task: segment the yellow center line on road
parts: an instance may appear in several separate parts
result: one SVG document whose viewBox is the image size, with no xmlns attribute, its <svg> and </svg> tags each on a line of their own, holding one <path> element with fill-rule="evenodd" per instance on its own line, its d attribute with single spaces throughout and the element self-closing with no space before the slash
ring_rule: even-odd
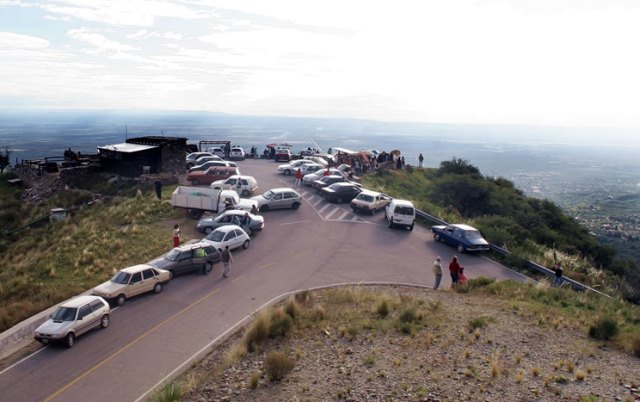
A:
<svg viewBox="0 0 640 402">
<path fill-rule="evenodd" d="M 49 402 L 96 370 L 98 369 L 129 348 L 147 336 L 186 311 L 202 302 L 217 293 L 220 289 L 216 288 L 195 302 L 189 305 L 165 320 L 155 326 L 126 345 L 103 360 L 66 385 L 44 400 L 44 402 Z"/>
<path fill-rule="evenodd" d="M 233 284 L 234 283 L 239 280 L 243 278 L 244 276 L 245 275 L 240 275 L 238 276 L 233 279 L 232 280 Z"/>
<path fill-rule="evenodd" d="M 275 265 L 275 263 L 270 263 L 262 266 L 258 266 L 257 269 L 263 269 L 268 268 Z"/>
</svg>

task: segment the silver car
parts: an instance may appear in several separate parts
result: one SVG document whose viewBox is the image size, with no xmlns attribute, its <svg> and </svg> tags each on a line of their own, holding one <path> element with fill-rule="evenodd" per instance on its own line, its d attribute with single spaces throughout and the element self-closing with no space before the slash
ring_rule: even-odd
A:
<svg viewBox="0 0 640 402">
<path fill-rule="evenodd" d="M 74 346 L 76 337 L 96 327 L 107 328 L 110 323 L 110 309 L 109 305 L 102 297 L 87 295 L 73 298 L 61 304 L 50 317 L 50 318 L 36 329 L 33 337 L 44 345 L 56 342 L 62 342 L 69 348 Z"/>
<path fill-rule="evenodd" d="M 251 236 L 257 231 L 264 229 L 264 219 L 262 216 L 253 214 L 242 210 L 228 210 L 216 217 L 209 217 L 200 219 L 196 227 L 199 231 L 208 234 L 218 227 L 233 224 L 240 226 Z M 245 220 L 245 215 L 248 214 L 249 221 L 247 226 Z"/>
<path fill-rule="evenodd" d="M 259 211 L 263 212 L 272 209 L 290 208 L 295 210 L 301 205 L 302 199 L 301 195 L 298 192 L 291 188 L 276 188 L 268 191 L 261 195 L 250 198 L 257 202 Z"/>
</svg>

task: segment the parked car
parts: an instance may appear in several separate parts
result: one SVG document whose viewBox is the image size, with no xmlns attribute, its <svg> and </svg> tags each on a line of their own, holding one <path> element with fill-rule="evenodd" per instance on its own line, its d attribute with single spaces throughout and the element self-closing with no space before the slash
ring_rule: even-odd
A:
<svg viewBox="0 0 640 402">
<path fill-rule="evenodd" d="M 291 162 L 287 164 L 279 165 L 277 169 L 279 173 L 282 173 L 286 175 L 290 175 L 294 173 L 297 169 L 303 165 L 308 164 L 314 164 L 314 162 L 308 159 L 299 159 Z"/>
<path fill-rule="evenodd" d="M 211 160 L 195 166 L 194 166 L 189 169 L 189 172 L 202 171 L 206 171 L 208 168 L 216 166 L 219 167 L 233 167 L 237 168 L 237 164 L 233 162 L 228 161 L 216 160 Z"/>
<path fill-rule="evenodd" d="M 237 168 L 229 167 L 218 167 L 214 166 L 209 168 L 205 171 L 200 171 L 190 172 L 187 176 L 187 180 L 194 185 L 210 184 L 218 180 L 223 180 L 233 175 L 239 175 L 239 172 Z"/>
<path fill-rule="evenodd" d="M 250 198 L 258 203 L 258 209 L 262 212 L 272 209 L 278 209 L 285 208 L 298 209 L 302 201 L 302 197 L 298 192 L 291 188 L 274 188 L 261 195 Z"/>
<path fill-rule="evenodd" d="M 489 244 L 482 236 L 478 230 L 466 224 L 453 224 L 449 225 L 438 225 L 432 226 L 432 230 L 435 240 L 449 244 L 457 248 L 457 252 L 461 253 L 465 252 L 486 251 L 490 249 Z"/>
<path fill-rule="evenodd" d="M 393 228 L 395 226 L 404 226 L 409 230 L 413 230 L 415 223 L 415 209 L 411 201 L 396 199 L 392 199 L 389 204 L 385 208 L 385 218 L 388 222 L 389 228 Z"/>
<path fill-rule="evenodd" d="M 239 147 L 233 147 L 230 149 L 229 156 L 229 160 L 244 160 L 245 158 L 245 152 L 243 148 Z"/>
<path fill-rule="evenodd" d="M 211 153 L 214 155 L 216 155 L 224 159 L 226 156 L 226 154 L 223 148 L 218 146 L 215 146 L 207 148 L 207 152 Z"/>
<path fill-rule="evenodd" d="M 276 150 L 274 158 L 275 162 L 283 161 L 287 161 L 287 162 L 291 160 L 291 153 L 289 149 L 284 148 L 280 148 Z"/>
<path fill-rule="evenodd" d="M 34 338 L 43 344 L 62 342 L 69 348 L 74 346 L 76 337 L 96 327 L 107 328 L 110 323 L 110 309 L 109 305 L 102 297 L 89 295 L 75 297 L 64 302 L 50 315 L 49 319 L 34 330 Z"/>
<path fill-rule="evenodd" d="M 354 198 L 351 202 L 351 207 L 354 212 L 365 212 L 373 215 L 376 211 L 384 209 L 389 203 L 391 199 L 390 197 L 386 195 L 381 193 L 368 190 L 365 189 Z"/>
<path fill-rule="evenodd" d="M 123 305 L 127 299 L 137 295 L 152 291 L 156 293 L 160 293 L 163 287 L 171 278 L 170 272 L 147 264 L 140 264 L 131 267 L 125 268 L 117 272 L 110 280 L 95 287 L 93 291 L 94 295 L 100 296 L 109 301 L 114 303 L 119 306 Z"/>
<path fill-rule="evenodd" d="M 313 187 L 318 190 L 319 190 L 332 184 L 340 182 L 347 182 L 347 180 L 344 176 L 340 175 L 332 175 L 328 176 L 324 176 L 317 180 L 311 183 L 312 187 Z"/>
<path fill-rule="evenodd" d="M 221 252 L 228 245 L 230 250 L 232 250 L 241 247 L 245 249 L 249 248 L 250 244 L 250 240 L 249 236 L 240 226 L 231 224 L 219 227 L 207 235 L 207 236 L 201 240 L 211 245 Z"/>
<path fill-rule="evenodd" d="M 209 187 L 214 188 L 229 190 L 234 190 L 239 193 L 239 195 L 247 197 L 252 194 L 257 190 L 258 186 L 257 182 L 255 178 L 251 176 L 238 175 L 234 175 L 227 178 L 228 179 L 214 181 Z M 238 182 L 240 185 L 238 188 Z"/>
<path fill-rule="evenodd" d="M 196 227 L 198 231 L 208 234 L 217 228 L 222 226 L 234 224 L 242 227 L 251 237 L 255 232 L 260 231 L 264 228 L 264 218 L 261 216 L 239 210 L 228 210 L 216 217 L 208 217 L 199 220 Z M 244 223 L 245 214 L 248 214 L 250 221 L 248 225 Z"/>
<path fill-rule="evenodd" d="M 343 175 L 342 172 L 334 168 L 330 168 L 328 169 L 324 168 L 316 171 L 312 173 L 309 173 L 303 176 L 302 183 L 309 186 L 315 181 L 325 176 L 330 175 Z M 325 174 L 328 172 L 330 174 Z"/>
<path fill-rule="evenodd" d="M 174 248 L 160 257 L 148 262 L 149 265 L 169 271 L 172 278 L 181 274 L 197 272 L 203 274 L 207 274 L 212 270 L 213 264 L 217 263 L 220 259 L 220 255 L 217 249 L 207 243 L 199 242 L 197 243 L 185 244 Z"/>
<path fill-rule="evenodd" d="M 315 163 L 307 163 L 309 164 L 304 164 L 300 166 L 299 167 L 303 176 L 307 174 L 313 173 L 326 168 L 319 164 Z"/>
<path fill-rule="evenodd" d="M 327 201 L 336 203 L 349 202 L 359 194 L 362 190 L 360 186 L 354 183 L 346 182 L 337 182 L 321 189 L 320 193 Z"/>
<path fill-rule="evenodd" d="M 208 152 L 195 152 L 187 155 L 185 161 L 187 168 L 193 167 L 193 166 L 197 165 L 196 161 L 199 157 L 206 156 L 212 156 L 214 155 Z"/>
</svg>

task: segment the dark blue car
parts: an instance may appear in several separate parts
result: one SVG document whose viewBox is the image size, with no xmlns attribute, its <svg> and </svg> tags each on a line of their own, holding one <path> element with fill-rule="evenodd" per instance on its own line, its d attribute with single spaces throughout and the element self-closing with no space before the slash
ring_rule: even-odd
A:
<svg viewBox="0 0 640 402">
<path fill-rule="evenodd" d="M 432 231 L 434 234 L 434 239 L 437 241 L 444 242 L 453 246 L 456 247 L 459 253 L 467 252 L 484 251 L 489 250 L 489 244 L 482 236 L 478 230 L 470 226 L 463 224 L 453 224 L 448 226 L 440 225 L 432 226 Z"/>
</svg>

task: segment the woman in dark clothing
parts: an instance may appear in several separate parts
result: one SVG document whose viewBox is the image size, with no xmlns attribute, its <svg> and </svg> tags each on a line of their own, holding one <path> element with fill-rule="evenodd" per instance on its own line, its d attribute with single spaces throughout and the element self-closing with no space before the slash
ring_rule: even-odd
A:
<svg viewBox="0 0 640 402">
<path fill-rule="evenodd" d="M 458 283 L 459 279 L 460 266 L 458 261 L 457 256 L 453 256 L 453 257 L 449 265 L 449 269 L 452 281 L 452 287 L 453 287 Z"/>
</svg>

